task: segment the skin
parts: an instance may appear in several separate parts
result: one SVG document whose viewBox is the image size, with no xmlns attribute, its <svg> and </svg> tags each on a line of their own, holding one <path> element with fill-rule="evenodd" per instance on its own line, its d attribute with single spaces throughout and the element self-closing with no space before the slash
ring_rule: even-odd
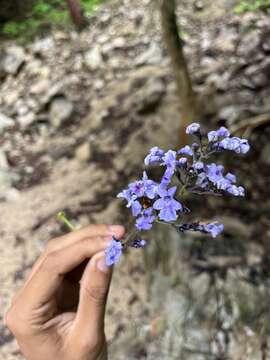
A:
<svg viewBox="0 0 270 360">
<path fill-rule="evenodd" d="M 106 302 L 112 275 L 112 268 L 108 268 L 105 263 L 104 250 L 110 242 L 113 235 L 119 239 L 123 237 L 125 231 L 122 226 L 90 225 L 83 229 L 72 232 L 64 236 L 51 240 L 33 267 L 25 283 L 14 298 L 5 318 L 6 325 L 14 335 L 24 356 L 28 360 L 46 360 L 50 359 L 65 360 L 107 360 L 107 353 L 106 340 L 104 332 L 104 321 Z"/>
</svg>

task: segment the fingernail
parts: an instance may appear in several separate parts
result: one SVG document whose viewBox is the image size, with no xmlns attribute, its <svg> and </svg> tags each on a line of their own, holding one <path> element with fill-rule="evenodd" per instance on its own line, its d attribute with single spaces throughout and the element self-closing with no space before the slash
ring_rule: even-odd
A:
<svg viewBox="0 0 270 360">
<path fill-rule="evenodd" d="M 112 241 L 112 236 L 107 236 L 103 238 L 104 243 L 106 246 L 110 244 Z"/>
<path fill-rule="evenodd" d="M 112 235 L 118 235 L 120 233 L 121 235 L 124 231 L 124 227 L 120 225 L 110 225 L 109 228 L 110 233 L 112 233 Z"/>
<path fill-rule="evenodd" d="M 98 269 L 99 270 L 104 273 L 108 273 L 109 269 L 109 268 L 106 264 L 105 256 L 104 256 L 98 260 L 96 265 Z"/>
</svg>

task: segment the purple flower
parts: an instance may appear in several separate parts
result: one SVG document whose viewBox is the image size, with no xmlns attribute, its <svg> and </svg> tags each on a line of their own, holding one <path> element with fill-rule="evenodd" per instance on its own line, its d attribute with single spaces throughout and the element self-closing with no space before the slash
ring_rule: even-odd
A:
<svg viewBox="0 0 270 360">
<path fill-rule="evenodd" d="M 162 162 L 162 158 L 164 155 L 164 151 L 161 149 L 157 147 L 154 147 L 150 149 L 150 152 L 146 157 L 144 161 L 145 165 L 147 165 L 147 166 L 151 164 L 157 163 L 161 163 Z"/>
<path fill-rule="evenodd" d="M 203 224 L 197 223 L 187 224 L 183 224 L 177 225 L 178 230 L 181 232 L 192 231 L 197 232 L 208 233 L 212 234 L 210 235 L 215 238 L 218 235 L 224 230 L 224 225 L 217 222 L 213 222 L 215 223 L 210 223 L 205 225 Z"/>
<path fill-rule="evenodd" d="M 161 198 L 155 201 L 154 205 L 153 203 L 153 208 L 160 211 L 158 217 L 162 220 L 170 222 L 171 221 L 175 221 L 177 218 L 177 211 L 182 210 L 183 210 L 183 206 L 177 201 L 172 197 L 176 194 L 175 193 L 177 188 L 173 187 L 168 190 L 165 189 L 161 187 L 159 190 L 159 194 Z"/>
<path fill-rule="evenodd" d="M 184 157 L 180 157 L 182 158 L 179 158 L 178 162 L 178 166 L 182 167 L 186 167 L 188 159 Z"/>
<path fill-rule="evenodd" d="M 209 142 L 213 142 L 218 140 L 218 135 L 217 131 L 210 131 L 208 134 L 208 140 Z"/>
<path fill-rule="evenodd" d="M 176 159 L 177 153 L 175 151 L 171 150 L 169 150 L 169 151 L 165 153 L 162 159 L 163 160 L 163 164 L 167 166 L 168 167 L 170 167 L 175 168 L 176 164 Z"/>
<path fill-rule="evenodd" d="M 137 197 L 130 188 L 124 190 L 117 195 L 118 198 L 123 198 L 128 202 L 127 207 L 127 208 L 131 208 L 133 217 L 134 216 L 137 216 L 141 211 L 142 207 L 140 203 L 136 200 L 137 198 Z"/>
<path fill-rule="evenodd" d="M 236 176 L 230 173 L 227 173 L 225 177 L 227 179 L 232 183 L 235 183 L 236 181 Z"/>
<path fill-rule="evenodd" d="M 248 142 L 248 140 L 244 139 L 240 139 L 240 152 L 241 154 L 245 154 L 250 150 L 250 146 Z"/>
<path fill-rule="evenodd" d="M 123 198 L 129 202 L 132 200 L 132 195 L 133 195 L 131 190 L 129 189 L 125 189 L 117 195 L 117 198 Z"/>
<path fill-rule="evenodd" d="M 151 199 L 155 197 L 158 185 L 157 183 L 152 180 L 149 179 L 145 171 L 143 174 L 143 179 L 138 181 L 136 181 L 130 184 L 128 190 L 133 197 L 131 199 L 132 200 L 145 196 Z M 127 197 L 123 196 L 127 194 L 120 193 L 117 197 L 122 197 L 126 198 Z M 130 194 L 129 197 L 128 201 L 130 201 Z"/>
<path fill-rule="evenodd" d="M 186 147 L 181 148 L 178 152 L 178 154 L 182 154 L 186 155 L 193 156 L 193 152 L 190 146 L 188 145 L 184 146 Z"/>
<path fill-rule="evenodd" d="M 129 246 L 135 248 L 142 248 L 146 246 L 146 241 L 139 238 L 135 239 Z"/>
<path fill-rule="evenodd" d="M 219 127 L 221 128 L 217 131 L 217 135 L 220 137 L 229 137 L 230 135 L 230 134 L 229 130 L 225 127 Z"/>
<path fill-rule="evenodd" d="M 206 166 L 206 174 L 209 180 L 214 184 L 215 184 L 223 177 L 222 173 L 223 174 L 224 167 L 221 165 L 217 165 L 214 163 L 211 164 Z"/>
<path fill-rule="evenodd" d="M 203 172 L 202 172 L 198 174 L 196 182 L 196 185 L 203 189 L 206 189 L 209 185 L 208 178 L 207 180 L 207 175 Z"/>
<path fill-rule="evenodd" d="M 247 153 L 250 149 L 250 146 L 247 139 L 241 139 L 237 137 L 233 137 L 231 138 L 226 138 L 219 142 L 218 145 L 221 149 L 229 150 L 234 151 L 239 154 L 243 154 Z"/>
<path fill-rule="evenodd" d="M 229 187 L 228 186 L 227 190 L 229 193 L 235 196 L 243 196 L 241 197 L 245 196 L 245 189 L 241 186 L 237 187 L 236 185 L 233 185 Z"/>
<path fill-rule="evenodd" d="M 196 123 L 193 123 L 189 125 L 186 129 L 186 133 L 191 135 L 194 134 L 198 133 L 200 129 L 200 124 Z"/>
<path fill-rule="evenodd" d="M 142 207 L 139 201 L 135 200 L 133 200 L 131 201 L 127 204 L 128 209 L 129 208 L 131 208 L 132 212 L 132 215 L 135 217 L 139 215 L 141 213 Z"/>
<path fill-rule="evenodd" d="M 177 162 L 176 158 L 177 154 L 175 151 L 169 150 L 170 151 L 166 152 L 162 159 L 163 159 L 164 163 L 163 161 L 162 165 L 166 165 L 166 170 L 161 181 L 162 184 L 169 184 L 174 173 Z"/>
<path fill-rule="evenodd" d="M 212 237 L 214 238 L 218 235 L 224 230 L 224 225 L 222 224 L 217 223 L 219 222 L 213 222 L 215 223 L 210 223 L 206 225 L 200 225 L 202 226 L 204 231 L 211 234 Z"/>
<path fill-rule="evenodd" d="M 144 196 L 148 197 L 150 199 L 154 199 L 156 195 L 158 188 L 158 184 L 154 181 L 149 179 L 146 172 L 144 170 L 143 176 L 143 180 L 144 192 Z"/>
<path fill-rule="evenodd" d="M 147 208 L 149 209 L 144 210 L 140 217 L 137 218 L 136 224 L 136 228 L 141 231 L 144 230 L 146 231 L 151 229 L 153 223 L 156 218 L 153 214 L 152 216 L 153 209 L 151 208 Z"/>
<path fill-rule="evenodd" d="M 200 161 L 197 162 L 193 164 L 193 168 L 196 170 L 203 170 L 204 168 L 204 163 Z"/>
<path fill-rule="evenodd" d="M 111 242 L 107 248 L 105 250 L 105 257 L 106 265 L 109 266 L 110 266 L 118 262 L 122 254 L 122 245 L 120 241 L 113 237 Z"/>
</svg>

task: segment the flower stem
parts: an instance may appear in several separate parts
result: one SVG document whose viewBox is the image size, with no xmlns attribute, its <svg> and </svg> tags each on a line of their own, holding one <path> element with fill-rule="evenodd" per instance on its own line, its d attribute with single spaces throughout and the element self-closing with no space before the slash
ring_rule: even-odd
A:
<svg viewBox="0 0 270 360">
<path fill-rule="evenodd" d="M 131 244 L 135 239 L 138 234 L 138 231 L 135 227 L 127 236 L 123 241 L 120 242 L 125 246 L 127 246 Z"/>
<path fill-rule="evenodd" d="M 62 211 L 61 211 L 57 214 L 57 218 L 65 224 L 69 229 L 70 230 L 75 230 L 75 226 L 67 219 L 66 214 Z"/>
<path fill-rule="evenodd" d="M 185 193 L 187 185 L 188 184 L 184 185 L 183 185 L 180 191 L 179 196 L 181 196 Z"/>
</svg>

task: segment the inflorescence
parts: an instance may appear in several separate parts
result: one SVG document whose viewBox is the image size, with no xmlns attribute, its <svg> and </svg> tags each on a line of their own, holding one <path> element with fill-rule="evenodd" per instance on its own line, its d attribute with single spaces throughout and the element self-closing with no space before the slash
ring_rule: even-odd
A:
<svg viewBox="0 0 270 360">
<path fill-rule="evenodd" d="M 214 238 L 224 230 L 224 225 L 217 222 L 209 223 L 181 223 L 181 217 L 191 211 L 182 202 L 183 194 L 188 193 L 203 195 L 223 195 L 227 193 L 234 196 L 241 197 L 245 196 L 245 189 L 237 184 L 235 175 L 229 172 L 225 173 L 224 166 L 214 163 L 208 163 L 211 155 L 225 151 L 232 151 L 238 154 L 245 154 L 249 151 L 250 146 L 247 140 L 232 136 L 227 128 L 221 127 L 216 131 L 211 131 L 204 137 L 197 122 L 187 126 L 186 133 L 195 137 L 196 141 L 191 146 L 187 145 L 177 151 L 171 150 L 165 151 L 157 147 L 152 148 L 144 161 L 145 166 L 156 165 L 164 167 L 163 176 L 159 182 L 149 179 L 145 170 L 141 180 L 130 183 L 127 188 L 118 194 L 118 198 L 123 198 L 127 203 L 127 207 L 131 209 L 132 214 L 135 219 L 135 232 L 123 241 L 113 238 L 111 243 L 105 251 L 107 266 L 113 265 L 121 258 L 123 248 L 128 247 L 141 248 L 146 245 L 146 241 L 141 239 L 139 235 L 140 231 L 147 231 L 151 229 L 154 223 L 170 224 L 181 232 L 192 231 L 210 234 Z M 177 185 L 173 186 L 176 180 Z"/>
</svg>

